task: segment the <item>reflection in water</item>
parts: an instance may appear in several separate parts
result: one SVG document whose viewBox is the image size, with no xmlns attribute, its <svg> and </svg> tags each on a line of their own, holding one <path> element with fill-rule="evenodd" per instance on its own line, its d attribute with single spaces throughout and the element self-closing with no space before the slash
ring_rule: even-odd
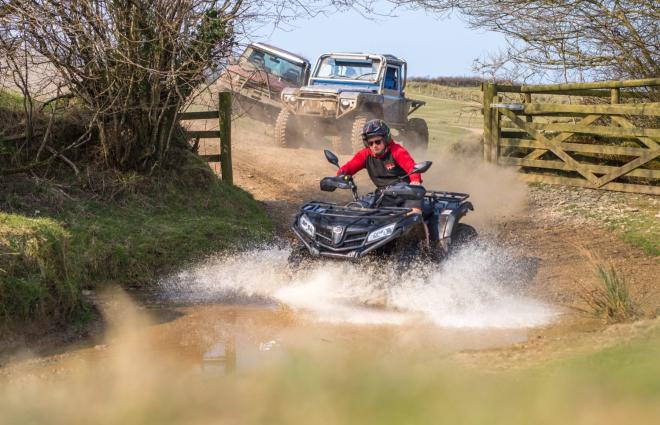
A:
<svg viewBox="0 0 660 425">
<path fill-rule="evenodd" d="M 290 357 L 292 353 L 307 353 L 315 359 L 340 353 L 358 352 L 381 360 L 391 356 L 409 356 L 437 358 L 462 350 L 475 350 L 503 346 L 524 341 L 529 331 L 525 329 L 467 329 L 443 328 L 424 322 L 409 322 L 406 326 L 381 324 L 377 325 L 357 325 L 350 323 L 339 324 L 315 321 L 283 307 L 265 309 L 256 306 L 197 305 L 179 308 L 183 314 L 176 320 L 149 329 L 156 352 L 176 356 L 178 364 L 213 375 L 223 375 L 235 370 L 243 372 L 259 370 L 270 366 Z"/>
<path fill-rule="evenodd" d="M 235 337 L 230 337 L 228 340 L 214 344 L 202 357 L 202 367 L 204 372 L 217 373 L 229 373 L 236 370 L 236 357 L 237 357 Z"/>
</svg>

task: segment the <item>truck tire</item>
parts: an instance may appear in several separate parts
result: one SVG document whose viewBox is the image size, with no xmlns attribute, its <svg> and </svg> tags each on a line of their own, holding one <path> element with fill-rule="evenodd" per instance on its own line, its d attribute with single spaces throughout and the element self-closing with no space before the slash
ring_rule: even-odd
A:
<svg viewBox="0 0 660 425">
<path fill-rule="evenodd" d="M 348 154 L 352 153 L 350 147 L 347 142 L 346 138 L 339 135 L 330 136 L 330 139 L 333 151 L 340 154 Z"/>
<path fill-rule="evenodd" d="M 352 150 L 352 152 L 356 152 L 364 148 L 364 144 L 362 138 L 362 133 L 365 123 L 371 119 L 372 119 L 372 116 L 367 114 L 359 114 L 354 117 L 353 123 L 351 128 L 350 139 L 350 147 Z"/>
<path fill-rule="evenodd" d="M 411 118 L 408 123 L 408 127 L 406 133 L 409 146 L 412 149 L 425 152 L 427 150 L 429 142 L 429 133 L 428 126 L 425 120 L 420 118 Z"/>
<path fill-rule="evenodd" d="M 301 140 L 301 133 L 299 130 L 298 122 L 297 118 L 289 109 L 283 108 L 280 112 L 275 123 L 274 133 L 275 143 L 278 146 L 286 148 L 296 148 L 300 146 Z"/>
</svg>

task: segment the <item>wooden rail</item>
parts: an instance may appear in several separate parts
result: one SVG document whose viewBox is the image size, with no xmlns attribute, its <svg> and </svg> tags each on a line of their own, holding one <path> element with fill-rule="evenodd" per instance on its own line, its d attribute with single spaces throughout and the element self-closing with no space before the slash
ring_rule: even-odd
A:
<svg viewBox="0 0 660 425">
<path fill-rule="evenodd" d="M 660 103 L 646 102 L 622 103 L 622 100 L 639 98 L 639 89 L 660 91 L 660 78 L 653 79 L 569 84 L 509 86 L 483 83 L 484 138 L 483 153 L 485 161 L 519 167 L 524 180 L 593 188 L 660 195 L 660 110 Z M 540 95 L 580 96 L 578 104 L 535 103 L 532 96 Z M 501 103 L 501 94 L 518 93 L 522 97 L 520 103 Z M 596 98 L 609 97 L 610 103 L 590 102 L 596 104 L 582 104 L 587 97 Z"/>
<path fill-rule="evenodd" d="M 186 112 L 178 114 L 179 121 L 185 121 L 215 119 L 219 119 L 219 130 L 213 131 L 204 131 L 192 130 L 186 132 L 186 136 L 190 139 L 198 139 L 219 138 L 219 154 L 213 155 L 201 155 L 199 156 L 209 162 L 219 162 L 221 169 L 221 177 L 223 181 L 233 185 L 233 173 L 231 151 L 231 93 L 227 92 L 221 92 L 219 96 L 218 110 L 214 111 Z"/>
</svg>

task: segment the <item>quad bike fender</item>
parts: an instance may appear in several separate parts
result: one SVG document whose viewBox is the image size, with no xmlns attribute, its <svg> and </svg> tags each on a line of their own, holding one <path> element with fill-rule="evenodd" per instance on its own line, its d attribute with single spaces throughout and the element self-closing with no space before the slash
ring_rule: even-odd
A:
<svg viewBox="0 0 660 425">
<path fill-rule="evenodd" d="M 467 214 L 468 210 L 473 210 L 474 208 L 470 202 L 463 202 L 458 209 L 445 209 L 440 212 L 438 221 L 439 239 L 440 245 L 446 253 L 449 251 L 449 247 L 451 243 L 451 236 L 455 227 L 463 216 Z"/>
</svg>

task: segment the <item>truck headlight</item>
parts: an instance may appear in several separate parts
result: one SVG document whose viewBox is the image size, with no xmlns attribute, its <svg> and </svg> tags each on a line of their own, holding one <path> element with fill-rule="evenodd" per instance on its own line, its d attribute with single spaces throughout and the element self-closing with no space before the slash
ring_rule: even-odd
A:
<svg viewBox="0 0 660 425">
<path fill-rule="evenodd" d="M 315 234 L 315 228 L 313 224 L 311 222 L 306 215 L 301 215 L 298 221 L 299 227 L 303 229 L 303 231 L 313 238 Z"/>
<path fill-rule="evenodd" d="M 382 227 L 370 233 L 367 238 L 367 243 L 370 243 L 390 236 L 393 234 L 396 224 L 397 223 L 392 223 L 392 224 Z"/>
<path fill-rule="evenodd" d="M 341 99 L 340 103 L 342 107 L 348 107 L 353 105 L 354 104 L 354 100 L 350 99 Z"/>
<path fill-rule="evenodd" d="M 295 102 L 296 98 L 296 96 L 292 94 L 284 94 L 283 97 L 283 101 L 286 102 Z"/>
</svg>

